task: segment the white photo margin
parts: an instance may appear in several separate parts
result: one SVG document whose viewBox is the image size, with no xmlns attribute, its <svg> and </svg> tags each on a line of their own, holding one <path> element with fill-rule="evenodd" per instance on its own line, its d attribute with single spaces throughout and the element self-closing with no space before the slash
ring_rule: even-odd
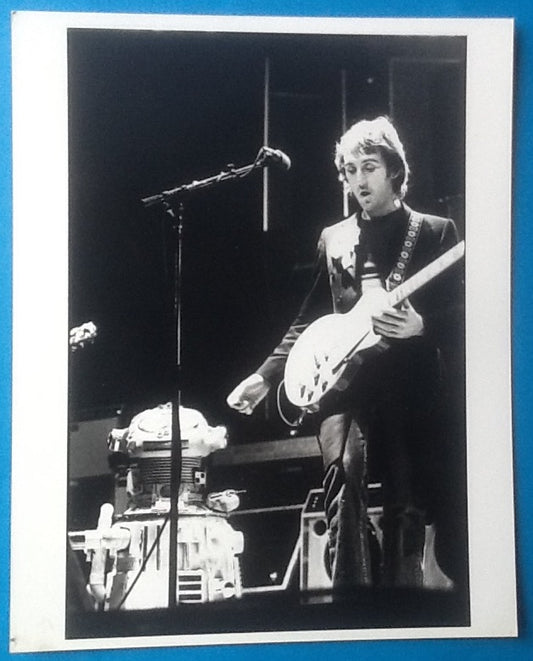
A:
<svg viewBox="0 0 533 661">
<path fill-rule="evenodd" d="M 510 305 L 513 46 L 514 25 L 511 19 L 424 19 L 292 18 L 18 12 L 13 14 L 13 247 L 13 395 L 10 648 L 12 652 L 273 642 L 420 638 L 509 637 L 517 634 L 512 455 Z M 83 28 L 335 34 L 465 36 L 467 40 L 466 145 L 467 418 L 471 625 L 463 627 L 191 635 L 79 640 L 65 640 L 65 547 L 67 444 L 67 370 L 68 284 L 67 29 L 72 27 Z"/>
</svg>

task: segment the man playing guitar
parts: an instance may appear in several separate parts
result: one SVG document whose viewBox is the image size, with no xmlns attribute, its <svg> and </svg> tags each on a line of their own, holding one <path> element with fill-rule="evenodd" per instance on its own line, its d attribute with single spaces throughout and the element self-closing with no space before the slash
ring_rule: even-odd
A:
<svg viewBox="0 0 533 661">
<path fill-rule="evenodd" d="M 375 349 L 367 352 L 347 386 L 326 392 L 313 412 L 324 465 L 324 485 L 333 586 L 338 589 L 379 584 L 391 587 L 418 587 L 423 585 L 423 559 L 426 522 L 435 521 L 442 538 L 461 537 L 451 531 L 463 514 L 451 510 L 447 486 L 450 441 L 446 432 L 452 388 L 449 381 L 456 365 L 464 365 L 462 354 L 464 312 L 462 269 L 455 264 L 398 305 L 389 304 L 371 313 L 372 331 L 383 339 Z M 335 163 L 342 183 L 357 200 L 358 212 L 324 229 L 319 240 L 315 279 L 298 315 L 276 349 L 256 371 L 239 384 L 227 398 L 228 405 L 248 416 L 282 376 L 287 359 L 298 338 L 314 321 L 329 313 L 344 315 L 353 309 L 368 288 L 377 286 L 392 289 L 452 248 L 458 241 L 456 227 L 450 219 L 414 212 L 403 202 L 410 173 L 402 143 L 392 123 L 385 117 L 355 123 L 341 138 L 336 147 Z M 372 571 L 367 512 L 367 492 L 369 453 L 383 487 L 383 562 L 380 572 Z M 464 581 L 464 561 L 445 563 L 443 568 L 457 582 Z"/>
</svg>

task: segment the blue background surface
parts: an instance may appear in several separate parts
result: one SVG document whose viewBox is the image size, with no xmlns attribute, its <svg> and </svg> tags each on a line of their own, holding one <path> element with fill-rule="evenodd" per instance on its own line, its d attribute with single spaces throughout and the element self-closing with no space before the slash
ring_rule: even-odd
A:
<svg viewBox="0 0 533 661">
<path fill-rule="evenodd" d="M 287 644 L 203 647 L 172 649 L 76 652 L 47 654 L 48 658 L 68 659 L 72 658 L 132 660 L 157 658 L 162 661 L 179 656 L 186 661 L 201 660 L 231 661 L 244 658 L 288 660 L 355 657 L 358 661 L 392 659 L 484 659 L 533 659 L 532 615 L 533 599 L 533 511 L 530 506 L 533 487 L 533 449 L 528 433 L 533 426 L 531 338 L 533 334 L 533 317 L 530 305 L 533 267 L 530 252 L 533 248 L 533 197 L 529 183 L 533 175 L 533 128 L 531 122 L 533 115 L 533 4 L 531 0 L 513 1 L 376 0 L 365 5 L 347 0 L 328 2 L 321 0 L 207 0 L 176 2 L 157 0 L 95 0 L 11 2 L 0 0 L 2 9 L 0 16 L 0 217 L 0 461 L 4 474 L 0 484 L 0 520 L 2 527 L 0 546 L 0 656 L 8 657 L 9 559 L 9 515 L 11 320 L 11 255 L 12 239 L 11 216 L 11 101 L 10 12 L 14 10 L 168 13 L 200 13 L 242 15 L 346 16 L 512 17 L 516 21 L 513 239 L 513 377 L 517 550 L 518 566 L 519 638 L 506 640 L 447 640 Z M 36 653 L 23 656 L 41 658 Z"/>
</svg>

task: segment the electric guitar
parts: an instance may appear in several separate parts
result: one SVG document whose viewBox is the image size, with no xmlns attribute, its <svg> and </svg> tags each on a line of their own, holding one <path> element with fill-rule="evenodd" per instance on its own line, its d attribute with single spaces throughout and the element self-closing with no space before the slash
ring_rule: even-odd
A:
<svg viewBox="0 0 533 661">
<path fill-rule="evenodd" d="M 421 287 L 462 258 L 465 250 L 464 241 L 461 241 L 393 290 L 389 292 L 380 287 L 373 288 L 364 293 L 354 307 L 346 313 L 333 313 L 320 318 L 311 324 L 299 337 L 291 349 L 285 367 L 284 384 L 287 397 L 292 404 L 310 412 L 318 410 L 320 400 L 333 389 L 341 390 L 346 387 L 353 377 L 353 368 L 359 353 L 374 346 L 384 338 L 373 331 L 371 317 L 386 306 L 397 306 Z"/>
</svg>

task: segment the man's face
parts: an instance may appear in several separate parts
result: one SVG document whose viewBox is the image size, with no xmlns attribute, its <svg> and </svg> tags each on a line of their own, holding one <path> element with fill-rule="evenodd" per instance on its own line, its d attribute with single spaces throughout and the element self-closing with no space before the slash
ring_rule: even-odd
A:
<svg viewBox="0 0 533 661">
<path fill-rule="evenodd" d="M 367 154 L 358 152 L 347 157 L 344 162 L 344 172 L 348 184 L 364 212 L 370 217 L 382 216 L 395 210 L 397 197 L 393 189 L 392 180 L 388 174 L 386 165 L 381 154 L 376 152 Z"/>
</svg>

